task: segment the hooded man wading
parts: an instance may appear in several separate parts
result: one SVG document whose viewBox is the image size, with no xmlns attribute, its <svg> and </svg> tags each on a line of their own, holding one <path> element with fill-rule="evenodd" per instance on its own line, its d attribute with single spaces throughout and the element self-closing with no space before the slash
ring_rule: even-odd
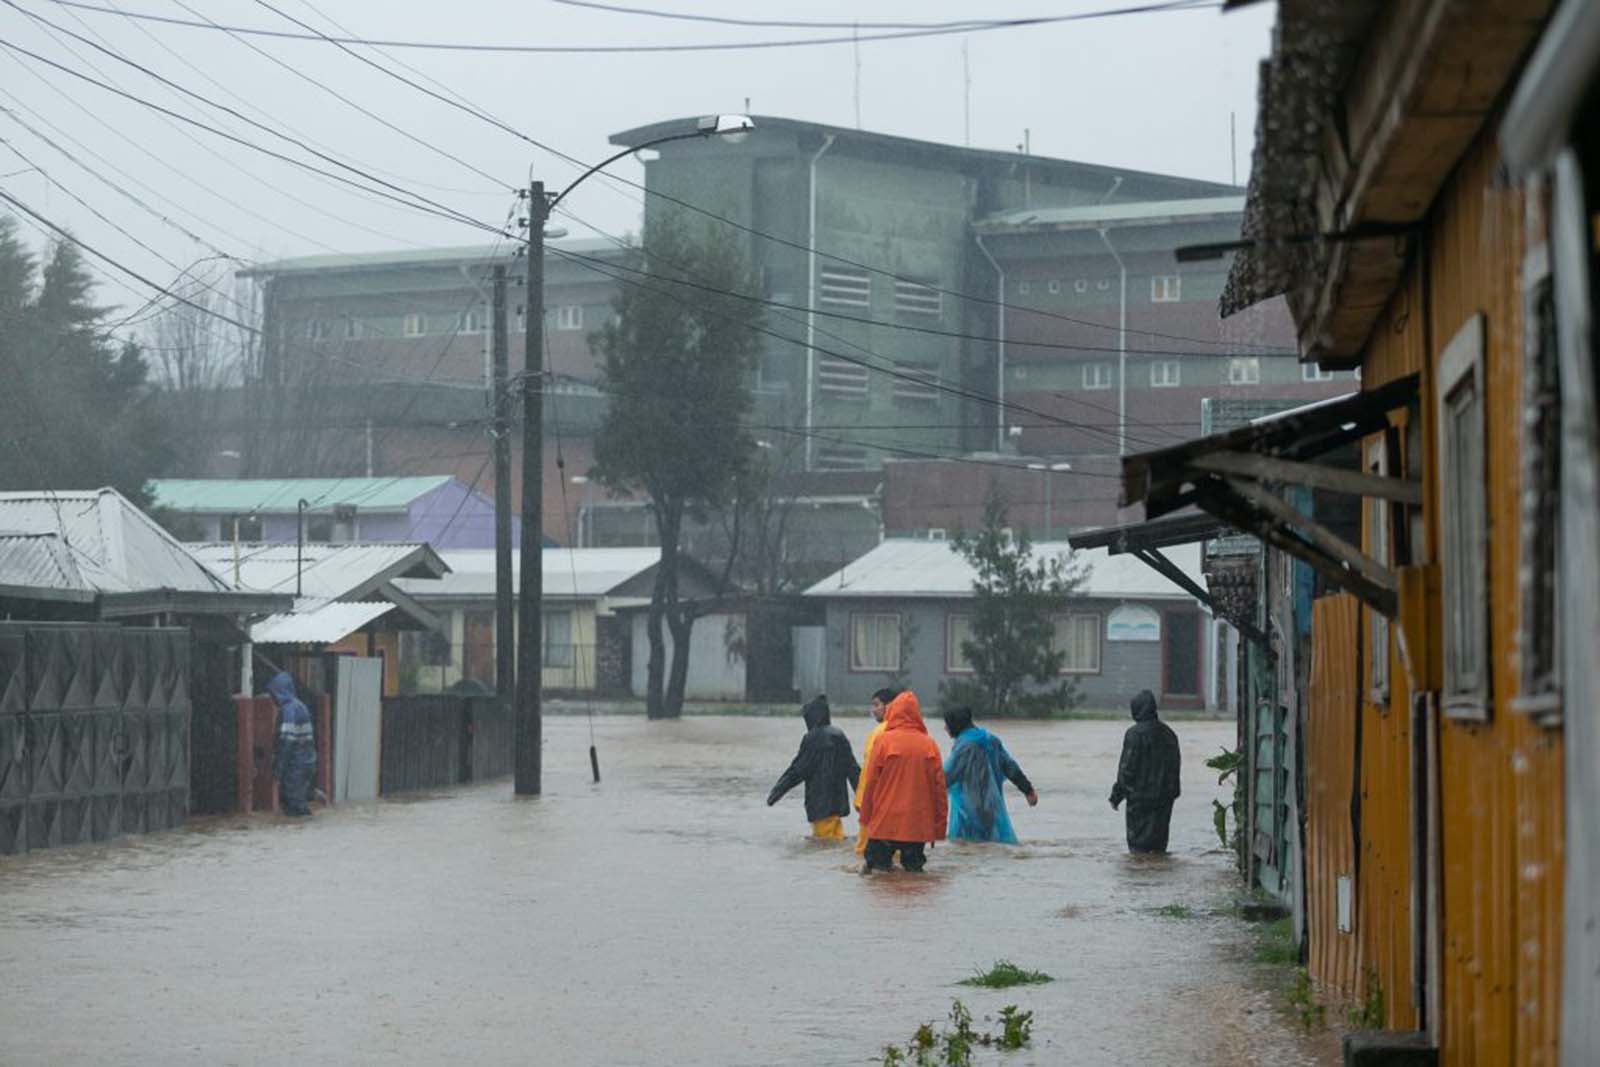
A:
<svg viewBox="0 0 1600 1067">
<path fill-rule="evenodd" d="M 1156 698 L 1149 690 L 1142 690 L 1131 702 L 1131 712 L 1135 724 L 1126 731 L 1117 778 L 1109 798 L 1113 810 L 1126 799 L 1126 834 L 1130 853 L 1167 852 L 1170 818 L 1173 804 L 1180 794 L 1180 755 L 1178 739 L 1170 727 L 1158 719 Z"/>
<path fill-rule="evenodd" d="M 278 709 L 278 724 L 274 757 L 274 771 L 279 783 L 280 805 L 284 814 L 291 816 L 309 816 L 308 797 L 317 762 L 316 745 L 311 717 L 304 703 L 298 699 L 292 677 L 287 672 L 279 672 L 266 686 Z"/>
<path fill-rule="evenodd" d="M 818 696 L 801 710 L 807 729 L 797 755 L 772 789 L 767 799 L 768 806 L 774 805 L 795 785 L 804 782 L 806 818 L 812 822 L 813 837 L 826 840 L 843 840 L 842 817 L 849 814 L 851 806 L 850 791 L 858 781 L 859 769 L 848 740 L 840 729 L 831 725 L 829 704 L 824 696 Z"/>
<path fill-rule="evenodd" d="M 904 870 L 921 871 L 925 863 L 924 844 L 945 839 L 948 804 L 940 750 L 925 728 L 915 695 L 907 690 L 896 696 L 885 711 L 882 732 L 875 737 L 865 771 L 860 808 L 861 825 L 868 839 L 863 873 L 888 869 L 893 852 L 899 851 Z"/>
</svg>

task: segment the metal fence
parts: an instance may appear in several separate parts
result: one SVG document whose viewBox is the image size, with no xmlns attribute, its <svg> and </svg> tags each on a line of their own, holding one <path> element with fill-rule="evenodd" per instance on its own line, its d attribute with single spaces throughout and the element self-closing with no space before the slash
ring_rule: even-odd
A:
<svg viewBox="0 0 1600 1067">
<path fill-rule="evenodd" d="M 384 699 L 382 707 L 379 791 L 384 795 L 444 787 L 506 775 L 512 768 L 512 723 L 509 709 L 495 697 L 448 695 L 415 695 Z"/>
<path fill-rule="evenodd" d="M 190 635 L 187 630 L 122 627 L 98 624 L 0 623 L 0 854 L 107 839 L 122 834 L 165 829 L 183 824 L 188 807 L 190 743 Z"/>
</svg>

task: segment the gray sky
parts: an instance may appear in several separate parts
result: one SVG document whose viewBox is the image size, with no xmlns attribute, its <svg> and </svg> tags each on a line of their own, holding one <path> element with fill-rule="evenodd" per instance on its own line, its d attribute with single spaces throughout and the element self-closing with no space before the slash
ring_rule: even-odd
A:
<svg viewBox="0 0 1600 1067">
<path fill-rule="evenodd" d="M 542 142 L 590 162 L 609 152 L 609 134 L 655 120 L 717 111 L 752 112 L 854 126 L 858 55 L 862 128 L 958 144 L 963 142 L 963 41 L 970 59 L 972 145 L 1014 150 L 1029 129 L 1033 153 L 1228 181 L 1230 114 L 1237 113 L 1239 181 L 1248 175 L 1257 64 L 1268 50 L 1275 4 L 1265 3 L 1226 16 L 1211 8 L 923 39 L 784 49 L 647 55 L 495 55 L 394 50 L 375 59 L 414 78 L 395 61 L 410 65 Z M 11 173 L 29 165 L 0 144 L 0 188 L 161 283 L 212 248 L 247 259 L 492 241 L 472 227 L 381 202 L 150 111 L 25 57 L 0 49 L 0 135 L 53 177 Z M 512 203 L 507 190 L 536 175 L 556 189 L 576 175 L 574 166 L 411 89 L 325 43 L 249 38 L 250 44 L 429 144 L 443 148 L 492 176 L 495 182 L 398 134 L 223 32 L 123 20 L 42 0 L 17 0 L 0 8 L 0 38 L 280 152 L 305 157 L 300 149 L 170 89 L 92 47 L 38 25 L 21 8 L 104 45 L 186 87 L 493 226 L 503 222 Z M 454 0 L 447 4 L 269 0 L 279 10 L 331 31 L 330 19 L 365 37 L 529 44 L 652 44 L 768 40 L 839 33 L 722 26 L 578 9 L 541 0 Z M 632 0 L 632 6 L 743 17 L 933 21 L 1074 13 L 1124 5 L 1131 0 L 984 3 L 977 0 L 882 0 L 869 6 L 835 0 L 741 3 L 731 0 Z M 259 0 L 89 0 L 128 11 L 279 29 L 298 29 Z M 578 215 L 615 234 L 638 226 L 638 190 L 597 180 L 567 202 Z M 197 238 L 155 218 L 19 124 L 20 118 Z M 149 293 L 134 283 L 102 293 L 107 303 L 135 306 Z M 146 250 L 71 198 L 71 191 L 155 251 Z M 640 181 L 643 168 L 627 159 L 615 171 Z"/>
</svg>

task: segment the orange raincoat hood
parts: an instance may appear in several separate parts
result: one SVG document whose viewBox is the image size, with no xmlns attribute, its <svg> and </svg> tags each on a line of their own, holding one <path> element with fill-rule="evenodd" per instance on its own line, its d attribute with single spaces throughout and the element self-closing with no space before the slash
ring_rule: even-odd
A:
<svg viewBox="0 0 1600 1067">
<path fill-rule="evenodd" d="M 907 690 L 895 698 L 886 710 L 881 732 L 875 737 L 865 777 L 867 783 L 860 807 L 860 821 L 869 839 L 908 842 L 927 842 L 945 839 L 948 804 L 940 751 L 924 725 L 915 695 Z"/>
</svg>

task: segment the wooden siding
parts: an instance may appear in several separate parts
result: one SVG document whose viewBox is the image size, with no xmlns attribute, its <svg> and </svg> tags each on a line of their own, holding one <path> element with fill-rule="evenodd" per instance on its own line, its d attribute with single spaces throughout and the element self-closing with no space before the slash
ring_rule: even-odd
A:
<svg viewBox="0 0 1600 1067">
<path fill-rule="evenodd" d="M 1347 999 L 1356 994 L 1362 954 L 1354 931 L 1356 856 L 1351 799 L 1357 776 L 1354 726 L 1360 700 L 1359 601 L 1346 593 L 1316 600 L 1312 614 L 1313 647 L 1304 741 L 1306 814 L 1305 881 L 1310 974 L 1327 990 Z M 1353 932 L 1339 932 L 1336 881 L 1351 880 Z"/>
</svg>

